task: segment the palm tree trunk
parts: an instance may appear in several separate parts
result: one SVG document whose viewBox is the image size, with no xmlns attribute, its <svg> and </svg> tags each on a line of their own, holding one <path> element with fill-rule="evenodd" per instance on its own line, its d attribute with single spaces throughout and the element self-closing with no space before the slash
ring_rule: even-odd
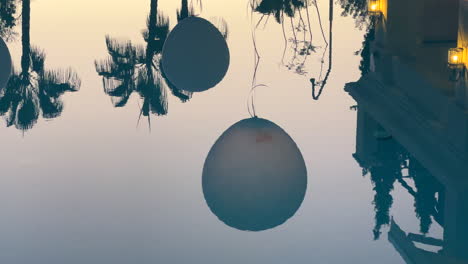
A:
<svg viewBox="0 0 468 264">
<path fill-rule="evenodd" d="M 149 23 L 150 27 L 152 27 L 156 26 L 157 20 L 157 18 L 158 0 L 151 0 L 150 11 L 149 19 Z M 150 37 L 152 32 L 149 32 Z M 154 31 L 153 30 L 153 35 L 154 35 Z"/>
<path fill-rule="evenodd" d="M 30 64 L 31 54 L 30 56 L 31 51 L 30 44 L 30 0 L 23 0 L 22 7 L 22 53 L 21 62 L 22 72 L 23 74 L 27 74 L 29 70 Z"/>
<path fill-rule="evenodd" d="M 182 0 L 180 16 L 180 20 L 182 20 L 188 17 L 189 16 L 188 1 L 189 0 Z"/>
<path fill-rule="evenodd" d="M 154 44 L 156 36 L 156 28 L 158 16 L 157 12 L 158 4 L 158 0 L 151 0 L 150 11 L 148 25 L 148 40 L 146 54 L 147 63 L 149 67 L 151 67 L 154 50 Z"/>
<path fill-rule="evenodd" d="M 155 47 L 156 30 L 158 15 L 157 11 L 158 7 L 158 0 L 151 0 L 150 9 L 149 19 L 148 24 L 148 41 L 146 51 L 146 65 L 147 69 L 150 79 L 152 79 L 152 67 Z"/>
</svg>

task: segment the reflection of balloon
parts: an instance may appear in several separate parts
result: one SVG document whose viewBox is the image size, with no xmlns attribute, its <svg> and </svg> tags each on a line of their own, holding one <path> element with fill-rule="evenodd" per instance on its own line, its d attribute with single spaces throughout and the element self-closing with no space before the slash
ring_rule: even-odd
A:
<svg viewBox="0 0 468 264">
<path fill-rule="evenodd" d="M 162 55 L 162 65 L 164 73 L 172 84 L 179 89 L 192 92 L 199 92 L 207 90 L 218 84 L 224 77 L 228 69 L 230 61 L 229 49 L 223 36 L 219 30 L 212 24 L 204 19 L 196 17 L 190 17 L 181 21 L 171 32 L 167 38 L 164 45 Z"/>
<path fill-rule="evenodd" d="M 10 53 L 7 46 L 3 40 L 4 39 L 0 38 L 0 88 L 4 88 L 6 85 L 12 72 L 12 63 Z"/>
<path fill-rule="evenodd" d="M 252 231 L 260 231 L 272 228 L 282 224 L 295 214 L 301 205 L 305 195 L 307 186 L 307 172 L 304 160 L 300 151 L 294 141 L 285 131 L 275 124 L 267 120 L 258 118 L 253 118 L 240 121 L 229 128 L 216 142 L 210 151 L 204 165 L 202 180 L 203 190 L 206 201 L 212 212 L 222 221 L 226 224 L 237 229 Z"/>
</svg>

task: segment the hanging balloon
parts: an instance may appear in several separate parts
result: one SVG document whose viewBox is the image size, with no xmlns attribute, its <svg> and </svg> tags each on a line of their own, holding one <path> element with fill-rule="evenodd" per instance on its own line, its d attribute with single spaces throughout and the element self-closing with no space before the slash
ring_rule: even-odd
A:
<svg viewBox="0 0 468 264">
<path fill-rule="evenodd" d="M 3 40 L 4 39 L 0 38 L 0 89 L 4 88 L 6 85 L 9 79 L 12 72 L 12 63 L 10 53 L 6 44 Z"/>
<path fill-rule="evenodd" d="M 202 183 L 204 195 L 207 203 L 212 212 L 227 225 L 240 230 L 253 231 L 260 231 L 270 229 L 281 225 L 294 215 L 301 205 L 305 196 L 307 185 L 307 172 L 303 156 L 292 138 L 281 128 L 268 120 L 257 118 L 249 118 L 235 124 L 222 134 L 211 149 L 206 159 L 203 170 Z"/>
<path fill-rule="evenodd" d="M 212 24 L 207 20 L 197 17 L 188 17 L 180 22 L 171 32 L 165 42 L 162 53 L 162 66 L 164 74 L 172 85 L 181 90 L 192 92 L 199 92 L 207 90 L 217 85 L 225 76 L 229 67 L 230 59 L 229 50 L 225 39 L 220 31 Z"/>
</svg>

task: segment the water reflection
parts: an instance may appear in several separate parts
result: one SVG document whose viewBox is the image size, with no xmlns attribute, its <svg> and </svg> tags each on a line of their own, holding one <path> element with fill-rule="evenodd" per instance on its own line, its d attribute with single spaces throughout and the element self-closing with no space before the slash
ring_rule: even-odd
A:
<svg viewBox="0 0 468 264">
<path fill-rule="evenodd" d="M 407 263 L 468 263 L 468 181 L 466 177 L 468 169 L 468 133 L 467 118 L 466 75 L 455 83 L 450 81 L 450 73 L 446 65 L 446 56 L 448 49 L 457 45 L 456 40 L 458 36 L 465 38 L 466 25 L 455 20 L 460 10 L 454 5 L 439 6 L 428 4 L 416 15 L 408 15 L 407 2 L 394 0 L 388 10 L 384 10 L 384 19 L 371 23 L 361 52 L 362 60 L 360 69 L 363 75 L 358 82 L 347 84 L 346 89 L 357 102 L 358 116 L 356 150 L 354 156 L 363 169 L 363 175 L 369 175 L 374 186 L 375 225 L 374 232 L 376 239 L 380 237 L 382 226 L 389 225 L 388 239 Z M 419 232 L 405 232 L 406 227 L 398 225 L 398 217 L 391 217 L 391 208 L 393 203 L 392 190 L 398 185 L 413 197 L 415 216 L 419 221 Z M 436 224 L 443 228 L 443 238 L 431 237 L 431 228 Z M 437 19 L 439 26 L 426 29 L 427 21 Z M 445 13 L 435 19 L 432 14 Z"/>
<path fill-rule="evenodd" d="M 252 10 L 262 15 L 256 24 L 253 31 L 254 43 L 256 42 L 255 36 L 255 32 L 262 22 L 267 23 L 269 16 L 274 16 L 276 21 L 281 24 L 285 43 L 282 58 L 282 63 L 288 69 L 300 75 L 307 75 L 306 64 L 309 57 L 312 53 L 316 53 L 320 47 L 313 44 L 313 34 L 312 30 L 310 8 L 316 9 L 317 20 L 325 46 L 322 53 L 320 69 L 319 73 L 310 78 L 312 89 L 312 98 L 317 101 L 323 92 L 332 71 L 333 39 L 333 21 L 334 5 L 333 0 L 329 0 L 328 27 L 328 38 L 327 38 L 322 21 L 322 16 L 317 1 L 289 0 L 251 0 L 251 6 Z M 289 43 L 291 43 L 292 52 L 291 59 L 285 63 L 285 59 Z M 286 21 L 289 21 L 292 37 L 287 37 L 285 26 Z M 260 56 L 255 46 L 257 54 L 259 60 Z M 325 68 L 326 61 L 328 61 L 328 67 Z"/>
<path fill-rule="evenodd" d="M 202 181 L 204 196 L 209 207 L 216 216 L 227 225 L 240 230 L 253 231 L 260 231 L 270 229 L 282 224 L 294 215 L 301 205 L 307 189 L 307 170 L 301 153 L 294 141 L 282 128 L 267 120 L 255 117 L 243 120 L 233 125 L 221 135 L 209 152 L 204 165 Z"/>
<path fill-rule="evenodd" d="M 468 187 L 466 183 L 454 187 L 443 183 L 436 178 L 430 171 L 391 136 L 383 138 L 378 136 L 383 134 L 383 127 L 373 119 L 371 115 L 361 107 L 358 111 L 358 129 L 357 148 L 354 156 L 363 169 L 363 175 L 369 175 L 374 187 L 375 224 L 374 233 L 376 239 L 378 239 L 383 225 L 390 225 L 388 236 L 389 240 L 408 263 L 453 263 L 461 263 L 468 260 L 467 250 L 468 234 L 467 222 L 468 218 L 468 200 L 466 194 Z M 397 223 L 397 219 L 390 218 L 393 199 L 391 192 L 395 184 L 399 185 L 413 197 L 415 217 L 419 219 L 419 234 L 410 232 L 406 233 Z M 444 235 L 443 239 L 430 237 L 429 232 L 434 222 L 444 228 Z M 436 251 L 430 251 L 420 245 L 426 245 L 436 247 Z M 461 175 L 448 175 L 448 177 L 457 177 Z M 458 172 L 463 175 L 465 171 Z"/>
<path fill-rule="evenodd" d="M 46 56 L 44 52 L 37 47 L 31 47 L 30 40 L 30 0 L 24 0 L 22 4 L 22 47 L 21 70 L 13 73 L 5 87 L 0 89 L 0 115 L 5 116 L 7 126 L 14 126 L 18 129 L 24 131 L 32 128 L 38 120 L 41 113 L 43 118 L 50 119 L 60 116 L 63 110 L 63 103 L 60 98 L 64 93 L 77 91 L 80 86 L 80 80 L 76 73 L 70 69 L 64 70 L 46 70 L 45 63 Z"/>
<path fill-rule="evenodd" d="M 163 115 L 167 114 L 167 104 L 166 91 L 159 68 L 159 54 L 161 53 L 163 45 L 169 31 L 169 19 L 162 14 L 158 14 L 157 5 L 157 0 L 150 1 L 150 13 L 147 22 L 147 28 L 142 34 L 146 43 L 146 47 L 133 45 L 130 41 L 119 41 L 108 36 L 106 38 L 106 45 L 110 56 L 107 60 L 95 63 L 98 74 L 103 77 L 104 91 L 111 97 L 115 107 L 121 107 L 125 106 L 133 92 L 137 92 L 144 101 L 141 107 L 140 116 L 147 117 L 150 123 L 150 113 L 158 115 Z M 190 99 L 191 94 L 175 91 L 175 95 L 179 97 L 184 102 Z"/>
<path fill-rule="evenodd" d="M 256 30 L 265 18 L 265 25 L 268 20 L 264 17 L 274 16 L 275 20 L 282 25 L 284 40 L 284 49 L 282 59 L 282 63 L 289 69 L 300 75 L 306 75 L 305 65 L 309 56 L 316 51 L 317 47 L 312 44 L 313 36 L 311 26 L 311 20 L 309 11 L 309 7 L 313 5 L 316 8 L 320 24 L 322 24 L 317 2 L 310 2 L 303 0 L 251 0 L 251 6 L 253 11 L 262 15 L 255 27 Z M 290 41 L 293 52 L 289 61 L 285 63 L 286 50 Z M 286 34 L 285 24 L 287 20 L 289 20 L 292 37 L 288 38 Z M 299 22 L 295 23 L 294 19 L 297 15 L 299 18 Z M 303 14 L 303 10 L 305 10 L 305 14 Z"/>
<path fill-rule="evenodd" d="M 115 107 L 124 107 L 127 103 L 131 95 L 135 92 L 139 94 L 143 101 L 141 108 L 140 115 L 148 118 L 148 122 L 150 122 L 150 114 L 161 115 L 166 115 L 168 112 L 168 107 L 166 90 L 167 88 L 178 98 L 183 102 L 190 100 L 192 96 L 192 91 L 183 86 L 186 79 L 182 80 L 182 84 L 178 79 L 171 78 L 171 72 L 163 71 L 162 62 L 162 55 L 169 34 L 169 18 L 160 13 L 157 6 L 158 0 L 150 0 L 150 13 L 147 21 L 147 27 L 142 34 L 146 43 L 146 47 L 133 44 L 131 41 L 120 41 L 108 36 L 106 38 L 106 44 L 108 52 L 110 56 L 107 60 L 95 62 L 96 70 L 103 79 L 104 91 L 110 96 Z M 183 0 L 181 9 L 177 11 L 177 16 L 179 21 L 190 19 L 194 11 L 193 7 L 189 7 L 188 1 Z M 192 73 L 201 68 L 212 67 L 209 63 L 201 65 L 199 59 L 197 66 L 191 65 Z M 184 45 L 185 48 L 188 42 L 180 42 L 176 39 L 171 45 Z M 183 62 L 177 61 L 178 70 L 182 67 Z M 201 76 L 207 78 L 211 78 L 211 76 Z M 201 47 L 205 50 L 210 47 Z M 199 35 L 203 32 L 199 32 L 195 35 Z"/>
<path fill-rule="evenodd" d="M 382 226 L 389 225 L 391 221 L 390 212 L 393 202 L 393 198 L 391 194 L 394 188 L 395 183 L 401 184 L 415 200 L 415 211 L 416 215 L 420 221 L 420 233 L 427 234 L 432 223 L 432 217 L 441 223 L 441 216 L 439 211 L 440 205 L 437 198 L 443 197 L 443 187 L 429 172 L 421 163 L 417 160 L 402 146 L 377 122 L 364 109 L 358 108 L 358 136 L 356 153 L 353 155 L 363 169 L 363 176 L 369 175 L 374 187 L 373 189 L 375 193 L 373 203 L 375 207 L 375 217 L 374 238 L 379 239 Z M 410 186 L 414 184 L 416 189 Z M 411 184 L 406 181 L 411 180 Z"/>
</svg>

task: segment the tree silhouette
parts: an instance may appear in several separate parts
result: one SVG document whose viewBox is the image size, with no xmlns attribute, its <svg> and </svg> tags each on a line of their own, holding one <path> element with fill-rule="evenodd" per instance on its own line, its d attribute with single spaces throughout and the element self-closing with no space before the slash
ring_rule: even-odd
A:
<svg viewBox="0 0 468 264">
<path fill-rule="evenodd" d="M 409 164 L 409 172 L 414 181 L 417 191 L 415 195 L 415 202 L 414 204 L 416 216 L 420 219 L 420 233 L 427 234 L 432 224 L 432 220 L 431 216 L 436 215 L 437 199 L 436 194 L 442 190 L 443 188 L 439 182 L 416 160 L 413 158 Z"/>
<path fill-rule="evenodd" d="M 338 1 L 343 9 L 342 16 L 350 16 L 354 18 L 357 27 L 360 28 L 367 27 L 370 23 L 371 22 L 368 13 L 368 0 L 338 0 Z"/>
<path fill-rule="evenodd" d="M 312 44 L 313 35 L 312 35 L 309 11 L 309 6 L 314 6 L 318 15 L 320 25 L 322 26 L 320 13 L 316 2 L 307 0 L 251 0 L 250 4 L 253 12 L 263 14 L 255 26 L 255 30 L 263 20 L 265 16 L 274 16 L 275 20 L 282 25 L 284 41 L 284 49 L 282 58 L 282 62 L 288 69 L 300 75 L 304 75 L 308 73 L 305 70 L 305 64 L 309 56 L 316 51 L 317 47 Z M 291 58 L 288 63 L 284 63 L 284 59 L 290 42 L 293 53 Z M 289 20 L 292 33 L 292 37 L 287 37 L 285 26 L 286 20 Z M 297 14 L 299 18 L 297 23 L 294 21 Z M 303 17 L 302 10 L 306 10 L 305 14 Z M 326 42 L 324 33 L 323 35 L 325 42 Z"/>
<path fill-rule="evenodd" d="M 150 13 L 147 22 L 147 28 L 141 33 L 146 43 L 146 47 L 134 45 L 131 41 L 119 41 L 108 36 L 106 38 L 106 44 L 108 52 L 110 56 L 107 60 L 99 62 L 95 61 L 95 66 L 98 73 L 103 79 L 104 91 L 111 97 L 115 107 L 121 107 L 125 106 L 133 92 L 138 93 L 143 102 L 141 107 L 140 116 L 148 117 L 148 122 L 150 122 L 150 113 L 157 115 L 166 115 L 168 111 L 166 88 L 169 88 L 173 95 L 179 98 L 182 102 L 186 102 L 191 98 L 192 94 L 178 89 L 166 80 L 160 66 L 162 48 L 169 32 L 169 19 L 165 16 L 158 13 L 158 0 L 151 0 L 150 5 Z M 183 5 L 182 10 L 188 9 L 188 7 Z"/>
<path fill-rule="evenodd" d="M 177 10 L 177 18 L 179 22 L 184 19 L 188 17 L 193 15 L 194 11 L 193 7 L 191 7 L 189 8 L 188 4 L 188 0 L 182 0 L 181 7 L 181 9 L 179 10 Z"/>
<path fill-rule="evenodd" d="M 0 89 L 0 115 L 5 116 L 8 127 L 13 125 L 18 129 L 25 131 L 32 128 L 36 124 L 41 113 L 43 118 L 50 119 L 60 116 L 63 110 L 63 103 L 60 98 L 65 92 L 73 92 L 79 90 L 80 84 L 80 80 L 76 73 L 70 69 L 63 71 L 51 71 L 45 69 L 45 53 L 36 47 L 31 47 L 30 40 L 30 0 L 23 0 L 22 9 L 22 46 L 21 69 L 19 72 L 15 71 L 4 89 Z"/>
<path fill-rule="evenodd" d="M 374 26 L 370 26 L 367 32 L 364 37 L 363 45 L 362 49 L 356 52 L 356 55 L 361 55 L 361 59 L 359 68 L 362 76 L 370 72 L 371 64 L 371 44 L 373 40 L 374 42 L 375 36 L 375 30 Z"/>
<path fill-rule="evenodd" d="M 254 2 L 255 11 L 267 15 L 273 15 L 278 23 L 282 23 L 286 16 L 291 18 L 294 17 L 297 11 L 302 8 L 305 8 L 307 4 L 307 0 L 263 0 Z"/>
<path fill-rule="evenodd" d="M 388 168 L 384 167 L 375 167 L 370 170 L 372 183 L 373 182 L 375 194 L 374 198 L 373 203 L 375 207 L 375 226 L 373 230 L 375 240 L 379 239 L 381 234 L 381 230 L 382 226 L 390 224 L 390 210 L 392 206 L 393 202 L 393 198 L 391 192 L 393 189 L 396 178 L 392 171 L 388 171 Z"/>
<path fill-rule="evenodd" d="M 17 20 L 16 16 L 17 5 L 19 0 L 0 0 L 0 37 L 3 37 L 4 39 L 8 39 L 12 38 L 15 34 L 12 29 L 16 26 Z"/>
<path fill-rule="evenodd" d="M 375 193 L 373 202 L 375 209 L 375 225 L 373 231 L 375 241 L 380 238 L 382 226 L 390 224 L 390 210 L 393 204 L 393 198 L 391 194 L 394 188 L 394 184 L 397 179 L 401 178 L 402 174 L 402 161 L 405 156 L 405 152 L 399 144 L 393 139 L 378 140 L 378 149 L 375 155 L 376 162 L 369 167 L 364 169 L 369 172 L 371 176 L 371 180 L 373 184 Z"/>
</svg>

